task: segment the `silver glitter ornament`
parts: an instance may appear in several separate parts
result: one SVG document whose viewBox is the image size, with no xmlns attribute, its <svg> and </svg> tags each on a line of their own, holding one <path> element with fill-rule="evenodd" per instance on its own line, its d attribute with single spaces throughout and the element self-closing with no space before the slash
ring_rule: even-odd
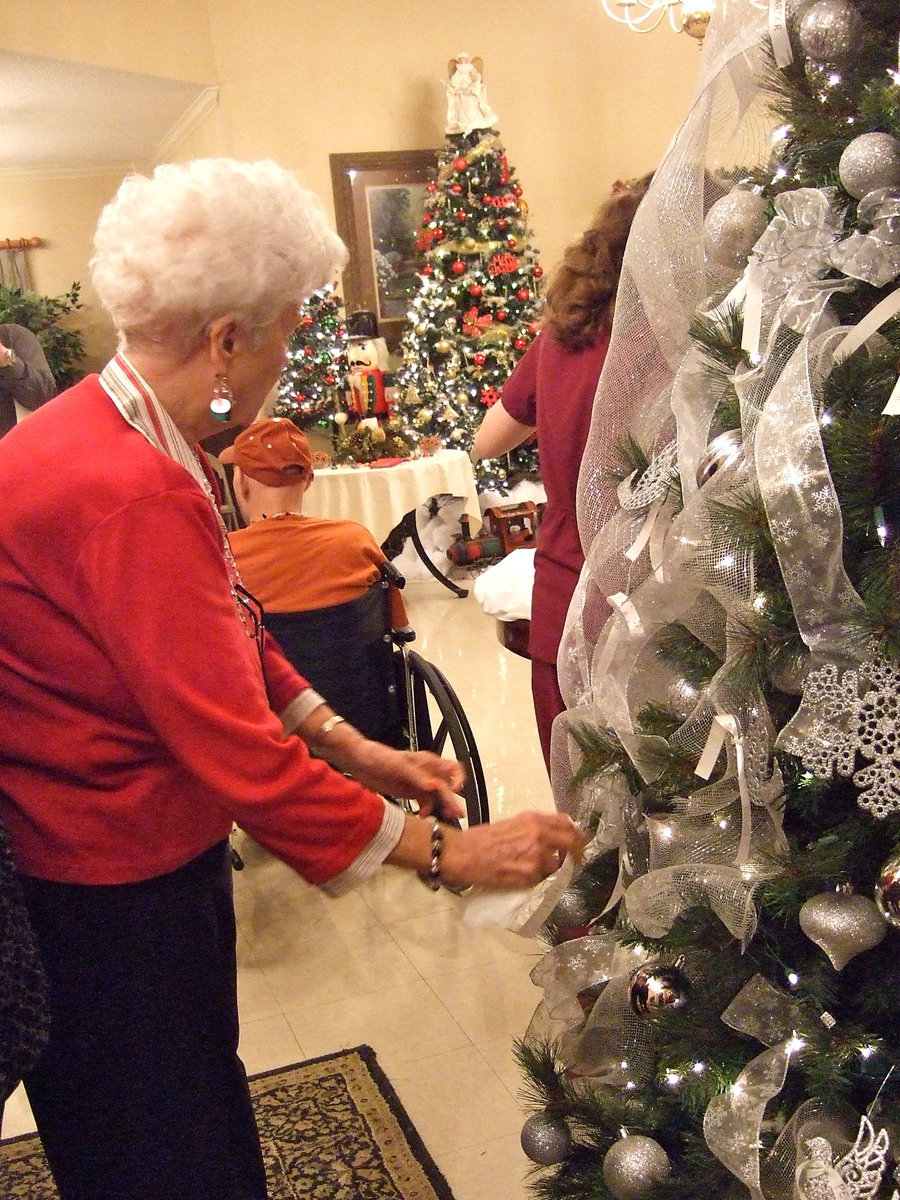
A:
<svg viewBox="0 0 900 1200">
<path fill-rule="evenodd" d="M 629 989 L 630 1004 L 635 1014 L 641 1017 L 664 1015 L 684 1008 L 688 1003 L 690 991 L 690 981 L 682 969 L 684 959 L 682 955 L 673 964 L 646 963 L 632 974 Z"/>
<path fill-rule="evenodd" d="M 572 1148 L 572 1135 L 568 1125 L 561 1117 L 554 1117 L 544 1112 L 533 1115 L 526 1121 L 521 1133 L 521 1144 L 524 1152 L 533 1162 L 545 1166 L 555 1165 L 565 1160 Z"/>
<path fill-rule="evenodd" d="M 871 191 L 900 184 L 900 141 L 890 134 L 879 132 L 873 132 L 858 136 L 844 149 L 839 161 L 839 175 L 842 186 L 854 198 L 861 199 Z"/>
<path fill-rule="evenodd" d="M 602 1170 L 605 1184 L 618 1200 L 647 1200 L 669 1179 L 671 1168 L 669 1158 L 661 1146 L 654 1139 L 641 1135 L 627 1135 L 612 1145 L 604 1158 Z"/>
<path fill-rule="evenodd" d="M 749 253 L 767 227 L 766 199 L 759 193 L 738 188 L 715 202 L 710 208 L 704 220 L 704 239 L 707 258 L 718 265 L 735 270 L 745 267 Z"/>
<path fill-rule="evenodd" d="M 548 921 L 558 927 L 569 929 L 581 929 L 587 927 L 597 913 L 592 911 L 581 891 L 574 887 L 568 887 L 563 893 L 556 905 L 549 915 Z"/>
<path fill-rule="evenodd" d="M 850 0 L 817 0 L 800 18 L 798 30 L 799 41 L 804 54 L 815 61 L 833 66 L 839 66 L 851 60 L 856 50 L 865 23 Z"/>
<path fill-rule="evenodd" d="M 900 852 L 889 858 L 882 868 L 875 888 L 874 897 L 876 905 L 882 917 L 892 926 L 900 928 Z"/>
<path fill-rule="evenodd" d="M 697 483 L 700 488 L 719 470 L 737 464 L 743 457 L 743 442 L 740 430 L 729 430 L 713 438 L 698 462 L 697 471 Z"/>
<path fill-rule="evenodd" d="M 826 954 L 835 970 L 840 971 L 855 956 L 879 944 L 886 934 L 887 926 L 874 902 L 866 897 L 847 891 L 832 891 L 818 894 L 806 901 L 800 909 L 799 922 L 802 931 Z"/>
</svg>

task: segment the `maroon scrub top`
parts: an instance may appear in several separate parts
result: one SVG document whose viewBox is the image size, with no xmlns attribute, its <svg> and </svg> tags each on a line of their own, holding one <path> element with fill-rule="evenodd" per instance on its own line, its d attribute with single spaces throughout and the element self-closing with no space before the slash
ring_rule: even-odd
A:
<svg viewBox="0 0 900 1200">
<path fill-rule="evenodd" d="M 532 658 L 555 664 L 568 607 L 578 581 L 584 558 L 577 527 L 576 496 L 579 471 L 588 435 L 597 383 L 609 345 L 609 333 L 603 333 L 587 348 L 572 351 L 564 349 L 547 326 L 538 335 L 503 386 L 501 402 L 508 415 L 521 424 L 536 427 L 542 478 L 548 502 L 540 527 L 536 557 L 529 649 Z"/>
</svg>

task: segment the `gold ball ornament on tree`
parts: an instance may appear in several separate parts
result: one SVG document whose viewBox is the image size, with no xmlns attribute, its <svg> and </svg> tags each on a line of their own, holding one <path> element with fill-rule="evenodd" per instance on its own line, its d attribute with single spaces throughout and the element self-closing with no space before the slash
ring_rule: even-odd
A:
<svg viewBox="0 0 900 1200">
<path fill-rule="evenodd" d="M 450 342 L 443 338 L 436 341 L 434 347 L 437 352 L 441 354 L 446 354 L 450 352 L 451 346 Z"/>
<path fill-rule="evenodd" d="M 863 20 L 853 3 L 848 0 L 817 0 L 803 14 L 799 21 L 798 34 L 801 47 L 808 59 L 831 66 L 841 66 L 852 58 L 857 48 L 864 25 Z"/>
<path fill-rule="evenodd" d="M 836 890 L 815 895 L 804 903 L 799 912 L 799 923 L 803 933 L 826 954 L 835 970 L 839 971 L 856 956 L 878 945 L 887 934 L 887 926 L 875 903 L 866 897 L 847 890 Z"/>
<path fill-rule="evenodd" d="M 759 192 L 736 188 L 711 206 L 704 221 L 704 238 L 706 254 L 711 261 L 720 266 L 736 270 L 746 265 L 749 253 L 767 227 L 766 200 Z"/>
<path fill-rule="evenodd" d="M 900 850 L 888 859 L 882 868 L 874 892 L 875 903 L 881 915 L 888 923 L 896 928 L 900 928 Z"/>
<path fill-rule="evenodd" d="M 562 1162 L 568 1157 L 572 1146 L 572 1133 L 564 1119 L 542 1112 L 530 1117 L 525 1123 L 521 1132 L 521 1143 L 523 1151 L 531 1161 L 544 1166 L 551 1166 Z"/>
<path fill-rule="evenodd" d="M 612 1144 L 603 1161 L 602 1171 L 604 1181 L 617 1200 L 650 1200 L 669 1179 L 671 1171 L 671 1165 L 667 1154 L 657 1141 L 647 1136 L 629 1134 Z"/>
<path fill-rule="evenodd" d="M 842 186 L 854 198 L 861 199 L 871 191 L 900 184 L 900 140 L 887 133 L 873 132 L 858 136 L 844 149 L 839 161 L 839 175 Z"/>
</svg>

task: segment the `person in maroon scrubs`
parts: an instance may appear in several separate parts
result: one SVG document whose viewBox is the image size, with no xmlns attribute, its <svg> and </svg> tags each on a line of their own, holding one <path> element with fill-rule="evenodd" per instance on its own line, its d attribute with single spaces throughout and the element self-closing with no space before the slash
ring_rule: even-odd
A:
<svg viewBox="0 0 900 1200">
<path fill-rule="evenodd" d="M 583 235 L 568 248 L 548 287 L 543 327 L 504 385 L 499 402 L 490 408 L 476 434 L 473 453 L 478 458 L 492 458 L 508 452 L 536 432 L 547 504 L 539 531 L 528 648 L 532 663 L 532 691 L 540 742 L 549 775 L 551 726 L 564 707 L 557 676 L 557 656 L 567 612 L 584 560 L 577 522 L 576 495 L 579 470 L 590 426 L 596 388 L 608 349 L 615 298 L 625 247 L 633 218 L 653 176 L 626 184 L 617 183 Z"/>
</svg>

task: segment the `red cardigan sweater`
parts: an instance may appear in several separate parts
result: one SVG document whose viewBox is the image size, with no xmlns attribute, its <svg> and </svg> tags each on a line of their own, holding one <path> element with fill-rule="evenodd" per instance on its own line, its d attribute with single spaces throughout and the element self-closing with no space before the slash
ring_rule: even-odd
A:
<svg viewBox="0 0 900 1200">
<path fill-rule="evenodd" d="M 220 527 L 207 497 L 192 477 L 127 424 L 93 375 L 33 414 L 0 442 L 0 473 L 7 499 L 0 509 L 0 819 L 9 831 L 19 867 L 26 874 L 58 881 L 100 885 L 136 881 L 172 871 L 229 834 L 233 820 L 313 883 L 324 883 L 344 871 L 366 848 L 384 821 L 384 801 L 311 757 L 300 738 L 284 738 L 278 716 L 307 685 L 269 642 L 265 651 L 266 694 L 255 641 L 248 636 L 231 594 Z"/>
</svg>

